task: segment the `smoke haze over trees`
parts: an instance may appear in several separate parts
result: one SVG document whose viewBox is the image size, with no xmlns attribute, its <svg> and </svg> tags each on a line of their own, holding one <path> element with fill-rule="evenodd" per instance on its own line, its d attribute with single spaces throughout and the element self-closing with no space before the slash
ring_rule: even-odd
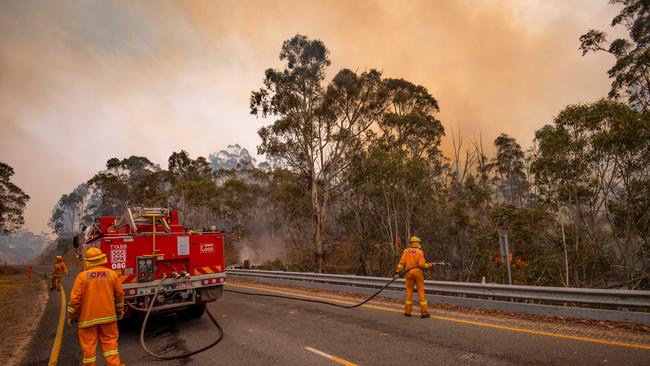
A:
<svg viewBox="0 0 650 366">
<path fill-rule="evenodd" d="M 263 250 L 271 245 L 283 245 L 281 262 L 267 264 L 273 268 L 380 275 L 392 273 L 398 255 L 412 234 L 421 237 L 427 258 L 449 261 L 452 266 L 432 271 L 432 277 L 445 280 L 506 282 L 506 274 L 499 248 L 498 230 L 507 230 L 510 237 L 514 284 L 596 287 L 625 285 L 631 288 L 650 288 L 650 115 L 643 75 L 648 78 L 646 33 L 635 31 L 650 19 L 644 1 L 620 1 L 626 6 L 621 14 L 630 28 L 633 44 L 614 41 L 608 49 L 616 54 L 611 99 L 567 106 L 537 131 L 531 149 L 524 150 L 521 143 L 504 132 L 491 142 L 463 137 L 462 131 L 446 131 L 437 116 L 444 103 L 415 81 L 385 77 L 379 70 L 354 71 L 343 68 L 328 79 L 329 51 L 323 42 L 299 34 L 283 43 L 280 54 L 283 68 L 265 70 L 261 88 L 250 93 L 251 113 L 274 119 L 258 131 L 262 141 L 257 150 L 274 164 L 259 166 L 246 150 L 236 144 L 208 157 L 191 158 L 186 151 L 173 152 L 165 169 L 152 164 L 146 157 L 114 158 L 82 187 L 62 197 L 53 214 L 52 227 L 62 233 L 89 218 L 103 214 L 120 215 L 126 206 L 164 206 L 178 209 L 186 225 L 201 228 L 216 224 L 231 236 L 231 253 L 238 243 Z M 583 51 L 605 49 L 603 36 L 591 32 L 581 38 Z M 446 157 L 438 148 L 445 133 L 453 139 L 453 152 Z M 494 157 L 484 153 L 493 144 Z M 75 192 L 85 192 L 80 199 Z"/>
<path fill-rule="evenodd" d="M 39 255 L 44 249 L 47 244 L 52 241 L 48 234 L 42 233 L 37 235 L 29 231 L 23 230 L 19 230 L 14 233 L 9 235 L 0 236 L 0 261 L 6 261 L 11 264 L 19 264 L 28 262 Z"/>
</svg>

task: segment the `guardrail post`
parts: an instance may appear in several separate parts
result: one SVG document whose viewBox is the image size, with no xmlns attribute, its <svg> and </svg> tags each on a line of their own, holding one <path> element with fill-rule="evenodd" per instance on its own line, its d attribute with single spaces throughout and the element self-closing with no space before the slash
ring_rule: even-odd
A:
<svg viewBox="0 0 650 366">
<path fill-rule="evenodd" d="M 505 230 L 499 229 L 498 232 L 500 243 L 502 247 L 503 262 L 506 263 L 507 268 L 508 280 L 508 285 L 512 285 L 511 265 L 510 262 L 510 254 L 508 238 L 507 231 Z"/>
</svg>

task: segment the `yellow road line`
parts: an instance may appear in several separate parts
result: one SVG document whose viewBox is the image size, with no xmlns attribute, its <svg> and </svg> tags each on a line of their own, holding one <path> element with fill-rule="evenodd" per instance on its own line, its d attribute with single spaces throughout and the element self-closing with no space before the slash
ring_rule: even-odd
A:
<svg viewBox="0 0 650 366">
<path fill-rule="evenodd" d="M 305 349 L 306 350 L 324 357 L 340 364 L 346 366 L 358 366 L 357 364 L 350 362 L 346 360 L 326 353 L 318 350 L 311 347 L 304 347 Z"/>
<path fill-rule="evenodd" d="M 66 298 L 65 291 L 62 284 L 60 288 L 61 300 L 61 307 L 58 325 L 55 339 L 48 365 L 49 366 L 56 366 L 58 362 L 58 359 L 61 346 L 63 329 L 64 324 L 65 320 Z"/>
<path fill-rule="evenodd" d="M 488 323 L 458 319 L 442 316 L 432 315 L 430 319 L 438 320 L 442 320 L 464 324 L 486 327 L 503 330 L 525 333 L 544 336 L 587 342 L 632 348 L 650 350 L 650 345 L 614 341 L 569 335 L 544 331 L 539 331 Z M 354 304 L 354 302 L 297 293 L 284 291 L 263 287 L 259 287 L 247 285 L 242 285 L 229 283 L 228 286 L 240 287 L 277 293 L 285 295 L 290 295 L 313 299 L 346 304 Z M 402 313 L 402 310 L 381 306 L 364 304 L 362 307 L 373 309 L 398 313 Z"/>
</svg>

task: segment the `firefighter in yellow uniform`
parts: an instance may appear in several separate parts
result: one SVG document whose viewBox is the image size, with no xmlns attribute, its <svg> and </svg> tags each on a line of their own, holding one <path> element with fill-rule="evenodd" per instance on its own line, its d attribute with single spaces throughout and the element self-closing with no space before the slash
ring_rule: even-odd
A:
<svg viewBox="0 0 650 366">
<path fill-rule="evenodd" d="M 96 355 L 98 339 L 101 345 L 106 364 L 110 366 L 121 366 L 118 348 L 118 333 L 117 320 L 122 318 L 124 310 L 123 290 L 117 274 L 112 270 L 103 266 L 107 262 L 106 257 L 99 248 L 91 248 L 86 251 L 84 259 L 86 269 L 76 277 L 67 308 L 68 324 L 73 327 L 74 322 L 78 322 L 78 335 L 83 358 L 82 359 L 82 366 L 94 366 L 96 362 Z"/>
<path fill-rule="evenodd" d="M 420 239 L 416 236 L 410 237 L 410 247 L 404 250 L 395 272 L 400 273 L 404 270 L 415 266 L 416 268 L 409 270 L 405 275 L 406 298 L 404 315 L 410 318 L 412 310 L 412 298 L 414 286 L 417 286 L 421 316 L 423 318 L 429 318 L 428 305 L 424 290 L 424 278 L 423 269 L 431 268 L 433 264 L 426 263 L 423 252 L 420 248 Z"/>
<path fill-rule="evenodd" d="M 68 271 L 66 266 L 61 256 L 57 255 L 55 258 L 56 262 L 51 274 L 52 276 L 52 285 L 50 291 L 55 289 L 59 289 L 61 286 L 61 276 L 68 275 Z"/>
</svg>

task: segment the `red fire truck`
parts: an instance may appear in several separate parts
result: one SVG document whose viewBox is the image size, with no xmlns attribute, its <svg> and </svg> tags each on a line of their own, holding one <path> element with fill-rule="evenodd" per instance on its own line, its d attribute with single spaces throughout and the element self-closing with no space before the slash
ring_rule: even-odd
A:
<svg viewBox="0 0 650 366">
<path fill-rule="evenodd" d="M 122 217 L 101 217 L 91 226 L 86 228 L 79 237 L 75 237 L 74 244 L 82 256 L 89 247 L 98 247 L 107 255 L 108 267 L 116 271 L 120 277 L 123 287 L 128 310 L 147 309 L 153 300 L 154 311 L 177 311 L 181 316 L 192 317 L 199 317 L 205 312 L 205 303 L 213 301 L 222 296 L 225 279 L 224 254 L 224 234 L 214 229 L 191 230 L 180 224 L 177 211 L 163 208 L 133 208 L 127 209 Z M 154 300 L 153 295 L 160 285 L 160 290 Z"/>
</svg>

